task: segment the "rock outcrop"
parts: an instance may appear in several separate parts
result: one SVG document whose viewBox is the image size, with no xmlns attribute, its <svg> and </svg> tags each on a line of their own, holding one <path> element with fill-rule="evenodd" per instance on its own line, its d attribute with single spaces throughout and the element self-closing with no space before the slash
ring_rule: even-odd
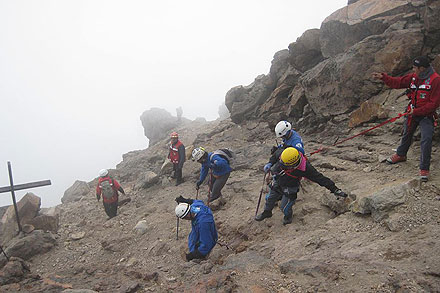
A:
<svg viewBox="0 0 440 293">
<path fill-rule="evenodd" d="M 86 182 L 78 180 L 74 182 L 74 184 L 65 191 L 63 197 L 61 198 L 61 202 L 64 203 L 81 200 L 81 198 L 89 193 L 91 189 L 87 182 Z"/>
<path fill-rule="evenodd" d="M 263 119 L 267 121 L 288 119 L 298 124 L 299 128 L 306 128 L 310 125 L 322 124 L 326 128 L 332 127 L 327 122 L 338 116 L 349 114 L 360 106 L 359 105 L 386 90 L 382 83 L 371 80 L 371 72 L 380 71 L 395 75 L 403 74 L 411 70 L 412 58 L 427 53 L 435 62 L 440 54 L 440 27 L 439 23 L 440 7 L 438 1 L 374 0 L 351 1 L 351 2 L 325 19 L 320 28 L 307 31 L 295 42 L 289 45 L 289 50 L 283 50 L 275 54 L 269 74 L 258 76 L 251 85 L 234 87 L 226 95 L 226 104 L 231 114 L 231 118 L 234 123 L 242 124 L 246 121 Z M 339 119 L 336 124 L 347 119 Z"/>
</svg>

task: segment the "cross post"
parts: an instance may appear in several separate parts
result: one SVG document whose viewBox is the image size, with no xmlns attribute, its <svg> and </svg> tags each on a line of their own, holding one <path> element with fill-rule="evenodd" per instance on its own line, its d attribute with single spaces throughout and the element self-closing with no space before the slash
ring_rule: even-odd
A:
<svg viewBox="0 0 440 293">
<path fill-rule="evenodd" d="M 20 233 L 22 229 L 19 217 L 15 194 L 15 190 L 19 190 L 37 187 L 48 185 L 51 185 L 51 181 L 49 180 L 40 181 L 28 183 L 24 184 L 14 185 L 13 180 L 11 163 L 8 161 L 7 163 L 9 176 L 10 186 L 2 187 L 0 187 L 0 193 L 8 192 L 10 191 L 11 193 L 18 226 Z"/>
</svg>

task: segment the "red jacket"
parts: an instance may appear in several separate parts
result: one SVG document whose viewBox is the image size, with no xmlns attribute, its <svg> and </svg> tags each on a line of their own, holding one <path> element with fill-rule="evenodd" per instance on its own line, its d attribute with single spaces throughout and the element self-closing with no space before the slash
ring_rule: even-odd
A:
<svg viewBox="0 0 440 293">
<path fill-rule="evenodd" d="M 103 201 L 106 203 L 113 203 L 117 201 L 118 199 L 118 191 L 121 187 L 119 183 L 114 179 L 107 176 L 105 177 L 100 177 L 96 189 L 96 194 L 101 196 L 102 191 L 101 188 L 101 182 L 110 180 L 110 183 L 113 184 L 112 186 L 114 193 L 113 197 L 109 199 L 103 196 Z"/>
<path fill-rule="evenodd" d="M 433 115 L 440 104 L 440 75 L 434 72 L 429 78 L 422 80 L 417 77 L 415 73 L 408 74 L 401 77 L 391 77 L 384 73 L 382 79 L 387 86 L 397 89 L 402 88 L 409 88 L 411 91 L 409 95 L 411 99 L 411 104 L 415 107 L 413 111 L 413 115 L 418 116 L 429 116 Z"/>
<path fill-rule="evenodd" d="M 179 162 L 179 147 L 183 145 L 179 139 L 174 145 L 172 144 L 170 144 L 169 149 L 169 153 L 168 157 L 173 164 L 178 164 Z"/>
</svg>

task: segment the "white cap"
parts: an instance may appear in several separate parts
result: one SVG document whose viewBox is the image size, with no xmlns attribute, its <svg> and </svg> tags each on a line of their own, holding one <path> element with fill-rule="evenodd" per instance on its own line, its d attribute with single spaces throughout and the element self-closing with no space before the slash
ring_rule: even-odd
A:
<svg viewBox="0 0 440 293">
<path fill-rule="evenodd" d="M 99 171 L 99 175 L 100 177 L 104 177 L 108 175 L 108 170 L 107 169 L 103 169 Z"/>
</svg>

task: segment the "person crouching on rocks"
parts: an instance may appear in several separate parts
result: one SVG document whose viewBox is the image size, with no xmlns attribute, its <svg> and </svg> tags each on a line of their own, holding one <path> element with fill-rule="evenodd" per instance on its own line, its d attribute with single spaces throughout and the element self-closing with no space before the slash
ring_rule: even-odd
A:
<svg viewBox="0 0 440 293">
<path fill-rule="evenodd" d="M 199 190 L 200 186 L 208 175 L 209 170 L 212 170 L 212 175 L 210 179 L 210 192 L 208 195 L 208 204 L 222 196 L 221 191 L 228 179 L 232 170 L 227 160 L 221 156 L 217 154 L 212 153 L 208 153 L 203 147 L 199 147 L 193 150 L 192 155 L 193 160 L 198 162 L 201 164 L 200 177 L 196 184 L 196 190 Z"/>
<path fill-rule="evenodd" d="M 193 259 L 203 259 L 208 256 L 208 255 L 217 243 L 218 237 L 217 231 L 212 211 L 200 200 L 187 199 L 181 196 L 180 196 L 175 199 L 178 204 L 175 209 L 176 216 L 181 219 L 191 220 L 192 229 L 188 237 L 188 244 L 189 252 L 186 256 L 186 260 L 189 261 Z"/>
<path fill-rule="evenodd" d="M 284 150 L 281 149 L 274 153 L 280 157 L 278 161 L 271 169 L 273 176 L 269 195 L 266 200 L 264 211 L 255 217 L 255 221 L 261 221 L 272 216 L 272 210 L 279 199 L 282 198 L 282 209 L 284 214 L 283 225 L 292 223 L 293 215 L 292 207 L 295 203 L 300 187 L 300 180 L 304 177 L 328 189 L 338 197 L 347 197 L 347 194 L 337 187 L 334 182 L 315 169 L 301 152 L 300 152 L 295 148 L 289 147 Z"/>
<path fill-rule="evenodd" d="M 119 196 L 118 191 L 126 195 L 123 189 L 117 181 L 109 176 L 109 173 L 107 169 L 103 169 L 99 171 L 99 177 L 98 184 L 96 188 L 96 197 L 99 202 L 102 194 L 104 208 L 106 213 L 110 219 L 117 215 L 118 203 L 118 198 Z"/>
</svg>

